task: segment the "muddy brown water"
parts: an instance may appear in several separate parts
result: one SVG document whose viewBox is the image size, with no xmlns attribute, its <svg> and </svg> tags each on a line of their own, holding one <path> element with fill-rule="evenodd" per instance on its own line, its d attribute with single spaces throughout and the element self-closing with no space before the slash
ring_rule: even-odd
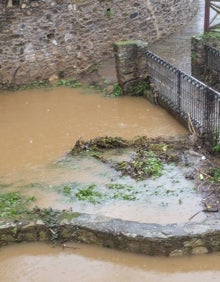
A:
<svg viewBox="0 0 220 282">
<path fill-rule="evenodd" d="M 87 139 L 99 136 L 119 136 L 130 139 L 139 136 L 145 135 L 149 137 L 166 136 L 182 136 L 187 134 L 186 130 L 172 117 L 164 110 L 158 106 L 150 104 L 146 99 L 133 97 L 110 98 L 85 89 L 77 90 L 66 88 L 54 88 L 23 91 L 12 93 L 5 93 L 0 96 L 0 128 L 1 132 L 0 147 L 1 160 L 0 167 L 0 183 L 9 185 L 1 190 L 5 192 L 20 191 L 23 195 L 37 198 L 32 206 L 38 206 L 42 208 L 51 207 L 58 209 L 71 209 L 75 211 L 109 216 L 133 221 L 156 223 L 167 223 L 184 222 L 201 209 L 200 200 L 193 189 L 193 184 L 184 178 L 184 173 L 177 168 L 168 166 L 166 172 L 161 178 L 138 183 L 128 177 L 120 178 L 117 172 L 94 159 L 73 159 L 68 166 L 62 164 L 62 158 L 72 147 L 79 138 Z M 120 184 L 134 186 L 142 192 L 137 205 L 136 201 L 107 201 L 96 205 L 76 200 L 68 201 L 62 198 L 55 188 L 63 183 L 70 182 L 81 182 L 89 184 L 94 183 L 102 186 L 111 183 L 114 179 Z M 203 219 L 203 215 L 199 214 L 195 220 Z"/>
<path fill-rule="evenodd" d="M 23 187 L 27 183 L 43 181 L 50 183 L 51 179 L 55 182 L 59 182 L 66 178 L 74 180 L 73 172 L 59 167 L 51 170 L 50 165 L 70 150 L 76 140 L 82 137 L 86 139 L 106 135 L 116 135 L 128 138 L 132 138 L 137 135 L 147 135 L 148 137 L 186 135 L 187 131 L 163 110 L 139 98 L 124 97 L 119 99 L 108 99 L 93 93 L 60 88 L 51 90 L 31 90 L 0 95 L 0 152 L 1 156 L 0 167 L 0 183 L 17 183 Z M 0 281 L 5 282 L 32 282 L 63 281 L 67 282 L 78 281 L 82 282 L 101 281 L 164 281 L 168 282 L 197 281 L 203 282 L 220 281 L 220 254 L 215 254 L 197 257 L 183 258 L 152 258 L 89 246 L 77 245 L 77 249 L 52 247 L 41 243 L 33 243 L 8 246 L 0 249 Z M 188 32 L 172 36 L 167 41 L 153 46 L 155 52 L 184 70 L 190 72 L 189 60 L 189 36 L 198 32 L 188 27 Z M 44 207 L 55 204 L 57 208 L 64 208 L 61 203 L 57 204 L 58 195 L 52 191 L 48 191 L 24 189 L 26 194 L 35 194 L 36 198 L 40 198 L 40 205 Z M 200 12 L 190 26 L 202 30 L 201 9 L 204 1 L 200 0 Z M 135 210 L 128 207 L 136 219 L 141 220 Z M 125 215 L 128 210 L 119 203 L 115 210 L 121 207 Z M 160 221 L 158 215 L 154 218 L 155 214 L 150 214 L 154 221 Z M 91 173 L 88 177 L 97 181 L 97 176 Z M 167 214 L 159 213 L 163 221 Z M 9 191 L 14 189 L 13 185 L 4 191 Z M 87 162 L 84 169 L 91 169 Z M 85 178 L 85 174 L 81 172 L 81 179 Z M 112 215 L 112 211 L 110 208 L 107 214 Z M 184 213 L 176 216 L 183 217 Z M 174 219 L 171 213 L 170 220 Z M 192 197 L 189 193 L 188 200 Z"/>
<path fill-rule="evenodd" d="M 76 141 L 80 138 L 87 139 L 102 136 L 120 136 L 126 138 L 132 138 L 139 135 L 147 135 L 148 137 L 186 135 L 186 130 L 174 119 L 161 108 L 151 104 L 144 99 L 133 97 L 124 97 L 116 99 L 109 98 L 87 91 L 64 88 L 56 88 L 45 90 L 35 90 L 21 91 L 13 93 L 3 93 L 0 97 L 0 150 L 1 154 L 0 175 L 10 175 L 22 169 L 44 164 L 55 160 L 63 155 L 71 149 Z"/>
<path fill-rule="evenodd" d="M 50 281 L 59 282 L 63 281 L 68 282 L 113 282 L 141 282 L 145 281 L 164 282 L 183 282 L 187 281 L 204 282 L 219 281 L 220 277 L 220 253 L 197 257 L 179 258 L 171 258 L 149 257 L 137 255 L 90 246 L 71 244 L 65 244 L 69 247 L 75 248 L 65 248 L 57 247 L 53 248 L 49 245 L 41 243 L 35 243 L 33 244 L 22 244 L 5 247 L 0 249 L 0 282 L 46 282 Z"/>
</svg>

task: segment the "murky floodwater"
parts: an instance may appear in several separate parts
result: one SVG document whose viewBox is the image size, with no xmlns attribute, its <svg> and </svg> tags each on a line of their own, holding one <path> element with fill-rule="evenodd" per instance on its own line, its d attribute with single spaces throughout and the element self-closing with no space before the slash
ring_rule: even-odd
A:
<svg viewBox="0 0 220 282">
<path fill-rule="evenodd" d="M 102 136 L 121 136 L 127 138 L 132 138 L 139 135 L 146 135 L 150 137 L 163 136 L 172 136 L 186 134 L 186 130 L 168 114 L 158 106 L 152 105 L 144 99 L 132 97 L 126 97 L 115 99 L 107 98 L 97 94 L 83 94 L 75 90 L 64 88 L 57 88 L 49 90 L 35 90 L 12 93 L 7 93 L 0 95 L 0 152 L 1 156 L 0 171 L 0 175 L 12 174 L 18 170 L 48 163 L 55 160 L 63 155 L 72 148 L 76 140 L 81 137 L 87 139 Z"/>
<path fill-rule="evenodd" d="M 119 136 L 130 139 L 139 135 L 146 135 L 150 137 L 186 135 L 186 130 L 165 111 L 159 107 L 151 104 L 144 99 L 135 97 L 124 97 L 115 99 L 105 97 L 99 94 L 65 88 L 58 88 L 47 90 L 35 90 L 12 93 L 6 93 L 0 96 L 0 126 L 1 134 L 0 145 L 1 161 L 0 165 L 1 183 L 7 183 L 1 192 L 20 191 L 23 195 L 37 198 L 33 205 L 43 208 L 50 207 L 57 209 L 71 209 L 75 211 L 99 214 L 130 220 L 145 222 L 172 223 L 179 221 L 184 222 L 201 209 L 200 200 L 195 193 L 193 183 L 185 179 L 184 172 L 174 167 L 168 167 L 160 179 L 143 181 L 138 183 L 128 177 L 122 177 L 112 168 L 92 158 L 64 158 L 58 161 L 57 160 L 71 149 L 76 140 L 80 138 L 88 139 L 100 136 Z M 103 191 L 103 186 L 114 183 L 130 186 L 136 192 L 135 197 L 138 201 L 138 207 L 136 201 L 110 200 L 94 204 L 81 201 L 71 195 L 65 198 L 60 192 L 64 187 L 75 183 L 80 183 L 84 185 L 94 184 Z M 73 190 L 74 196 L 78 190 Z"/>
<path fill-rule="evenodd" d="M 220 253 L 198 257 L 178 258 L 171 258 L 149 257 L 120 252 L 117 251 L 90 246 L 66 244 L 69 246 L 77 247 L 77 249 L 69 248 L 65 248 L 64 250 L 60 247 L 53 248 L 49 245 L 37 243 L 38 244 L 21 244 L 0 249 L 0 282 L 46 282 L 51 281 L 58 282 L 62 281 L 69 282 L 113 282 L 141 282 L 145 281 L 176 282 L 194 281 L 195 282 L 204 282 L 219 281 L 220 277 Z"/>
<path fill-rule="evenodd" d="M 63 88 L 49 90 L 34 90 L 10 94 L 0 95 L 0 152 L 1 156 L 0 169 L 0 183 L 10 183 L 9 187 L 2 188 L 5 192 L 20 189 L 27 195 L 35 195 L 42 207 L 54 205 L 60 209 L 68 204 L 59 202 L 59 194 L 51 187 L 65 181 L 75 181 L 77 176 L 79 181 L 101 183 L 101 177 L 112 179 L 117 176 L 110 169 L 88 160 L 83 164 L 84 170 L 80 172 L 79 167 L 83 162 L 72 164 L 69 168 L 55 161 L 67 153 L 79 137 L 87 139 L 105 135 L 118 136 L 129 138 L 139 135 L 146 135 L 150 137 L 162 136 L 173 136 L 186 134 L 186 130 L 163 110 L 139 98 L 125 97 L 118 99 L 109 99 L 96 94 L 87 94 L 74 90 Z M 25 244 L 0 248 L 0 281 L 4 282 L 75 281 L 107 281 L 170 281 L 181 282 L 186 280 L 203 282 L 220 281 L 220 254 L 186 258 L 153 258 L 87 246 L 78 245 L 78 249 L 67 248 L 63 249 L 37 243 L 29 245 Z M 162 41 L 154 45 L 152 50 L 186 72 L 190 72 L 190 35 L 202 31 L 203 23 L 202 15 L 204 1 L 200 0 L 200 8 L 199 13 L 185 31 L 172 36 L 166 41 Z M 189 183 L 184 183 L 187 193 L 186 206 L 177 201 L 183 200 L 183 195 L 164 199 L 159 201 L 161 195 L 154 195 L 154 203 L 159 204 L 156 208 L 159 213 L 155 214 L 154 209 L 148 210 L 148 218 L 155 222 L 164 222 L 166 217 L 171 222 L 175 219 L 174 214 L 183 219 L 186 215 L 185 211 L 192 207 L 197 211 L 197 205 L 192 201 L 192 188 Z M 141 221 L 140 212 L 132 203 L 119 202 L 112 205 L 98 206 L 102 213 L 113 216 L 118 209 L 122 209 L 122 214 L 132 214 L 134 218 Z M 170 187 L 177 187 L 182 179 L 176 179 L 175 171 L 170 177 Z M 163 184 L 156 188 L 163 193 L 169 189 L 162 186 L 168 181 L 162 179 Z M 95 212 L 93 204 L 87 207 L 87 212 Z M 169 210 L 170 202 L 175 202 L 174 208 Z M 142 208 L 146 210 L 146 203 L 142 203 Z M 160 211 L 159 206 L 163 208 L 164 213 Z M 91 173 L 85 177 L 86 171 Z M 148 195 L 148 187 L 144 186 Z M 123 179 L 128 182 L 133 180 Z M 82 203 L 82 209 L 86 208 Z M 194 213 L 193 208 L 190 213 Z"/>
</svg>

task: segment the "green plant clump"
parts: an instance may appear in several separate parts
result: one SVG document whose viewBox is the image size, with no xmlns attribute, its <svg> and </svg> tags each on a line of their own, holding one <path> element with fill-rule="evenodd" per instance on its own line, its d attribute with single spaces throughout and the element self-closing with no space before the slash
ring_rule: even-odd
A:
<svg viewBox="0 0 220 282">
<path fill-rule="evenodd" d="M 216 182 L 220 182 L 220 168 L 214 168 L 210 171 L 211 181 Z"/>
<path fill-rule="evenodd" d="M 158 177 L 162 175 L 164 165 L 163 165 L 162 161 L 158 158 L 156 156 L 152 151 L 139 150 L 136 154 L 131 161 L 127 162 L 128 161 L 124 161 L 116 165 L 116 169 L 122 172 L 123 175 L 128 175 L 138 180 L 141 180 L 146 179 L 150 177 Z"/>
<path fill-rule="evenodd" d="M 49 85 L 48 81 L 44 80 L 39 80 L 41 81 L 36 81 L 30 84 L 24 85 L 23 84 L 20 88 L 19 86 L 19 90 L 35 89 L 44 88 L 49 87 Z"/>
<path fill-rule="evenodd" d="M 144 172 L 148 174 L 149 176 L 158 177 L 162 175 L 163 163 L 157 158 L 156 158 L 154 154 L 149 154 L 149 157 L 147 158 L 146 159 L 144 163 L 145 163 L 145 165 Z"/>
<path fill-rule="evenodd" d="M 78 81 L 75 79 L 68 79 L 64 80 L 66 79 L 62 79 L 58 81 L 55 85 L 56 86 L 64 86 L 72 88 L 77 88 L 82 86 L 82 84 Z"/>
<path fill-rule="evenodd" d="M 124 184 L 113 183 L 105 185 L 110 189 L 114 191 L 113 195 L 110 196 L 110 199 L 117 199 L 131 201 L 136 200 L 136 196 L 135 194 L 139 193 L 137 192 L 136 192 L 132 186 Z"/>
<path fill-rule="evenodd" d="M 106 14 L 109 18 L 110 17 L 114 16 L 114 11 L 110 8 L 108 8 L 106 12 Z"/>
<path fill-rule="evenodd" d="M 141 82 L 136 85 L 132 88 L 133 95 L 136 96 L 140 96 L 144 95 L 144 93 L 149 87 L 146 81 L 142 81 L 144 82 Z"/>
<path fill-rule="evenodd" d="M 124 189 L 129 190 L 133 189 L 133 187 L 125 184 L 112 183 L 110 184 L 105 185 L 110 189 L 120 190 Z"/>
<path fill-rule="evenodd" d="M 216 144 L 213 148 L 214 152 L 216 153 L 220 153 L 220 143 Z"/>
<path fill-rule="evenodd" d="M 21 217 L 22 217 L 22 215 L 28 212 L 28 203 L 29 203 L 36 200 L 34 196 L 27 198 L 21 197 L 21 196 L 18 192 L 14 192 L 12 193 L 0 194 L 0 218 L 13 218 L 17 219 Z"/>
<path fill-rule="evenodd" d="M 71 149 L 71 154 L 79 154 L 80 152 L 91 151 L 101 151 L 104 149 L 124 148 L 128 147 L 129 143 L 128 141 L 119 137 L 112 137 L 107 136 L 103 137 L 98 137 L 94 139 L 90 139 L 89 141 L 85 141 L 81 139 L 77 140 L 72 150 Z"/>
<path fill-rule="evenodd" d="M 98 203 L 102 197 L 102 194 L 99 192 L 95 190 L 96 186 L 97 185 L 91 184 L 93 185 L 89 185 L 87 188 L 81 189 L 75 194 L 78 199 L 80 200 L 87 201 L 93 203 Z"/>
<path fill-rule="evenodd" d="M 113 90 L 111 96 L 115 97 L 119 97 L 123 95 L 123 91 L 121 86 L 118 84 L 114 84 L 113 86 Z"/>
</svg>

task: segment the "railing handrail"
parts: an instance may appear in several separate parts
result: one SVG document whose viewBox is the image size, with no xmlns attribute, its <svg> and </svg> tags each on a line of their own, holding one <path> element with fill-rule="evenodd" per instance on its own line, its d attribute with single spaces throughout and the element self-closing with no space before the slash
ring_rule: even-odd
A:
<svg viewBox="0 0 220 282">
<path fill-rule="evenodd" d="M 187 78 L 186 77 L 196 84 L 206 89 L 220 97 L 220 92 L 217 91 L 211 87 L 207 85 L 203 82 L 192 76 L 177 68 L 173 66 L 169 63 L 164 60 L 160 57 L 149 51 L 146 51 L 145 54 L 148 57 L 150 57 L 156 61 L 160 62 L 161 65 L 166 65 L 169 70 L 173 70 L 174 73 L 179 72 L 183 78 Z M 220 57 L 220 53 L 219 51 L 219 55 Z M 218 51 L 217 48 L 216 50 Z"/>
<path fill-rule="evenodd" d="M 147 62 L 147 69 L 155 85 L 155 89 L 158 93 L 158 98 L 165 103 L 166 107 L 177 115 L 187 123 L 190 119 L 197 130 L 201 133 L 206 135 L 206 139 L 213 143 L 220 138 L 220 93 L 194 77 L 173 66 L 158 56 L 147 50 L 145 54 L 149 59 Z"/>
</svg>

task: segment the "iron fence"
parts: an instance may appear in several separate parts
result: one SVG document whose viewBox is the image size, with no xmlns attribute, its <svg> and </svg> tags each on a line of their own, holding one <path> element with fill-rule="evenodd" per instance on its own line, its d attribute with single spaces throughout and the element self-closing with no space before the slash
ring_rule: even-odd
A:
<svg viewBox="0 0 220 282">
<path fill-rule="evenodd" d="M 158 94 L 159 99 L 165 103 L 169 110 L 171 110 L 188 124 L 189 120 L 200 135 L 201 133 L 206 139 L 212 143 L 220 142 L 220 93 L 209 87 L 200 81 L 176 68 L 151 52 L 147 50 L 146 54 L 147 58 L 147 70 L 153 81 L 153 83 Z"/>
<path fill-rule="evenodd" d="M 211 70 L 218 73 L 219 75 L 220 71 L 220 51 L 217 49 L 213 47 L 206 45 L 205 46 L 205 53 L 206 67 Z"/>
</svg>

